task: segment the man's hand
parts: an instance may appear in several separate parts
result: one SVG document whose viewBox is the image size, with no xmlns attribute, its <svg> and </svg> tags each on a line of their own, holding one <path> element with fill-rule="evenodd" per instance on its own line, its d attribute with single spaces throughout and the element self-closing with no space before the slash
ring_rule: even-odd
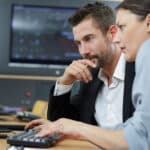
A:
<svg viewBox="0 0 150 150">
<path fill-rule="evenodd" d="M 89 69 L 90 68 L 95 68 L 96 66 L 93 62 L 87 59 L 82 59 L 80 60 L 76 60 L 74 61 L 66 68 L 64 73 L 63 76 L 58 79 L 58 82 L 61 84 L 68 85 L 73 83 L 73 82 L 77 80 L 85 82 L 90 82 L 88 81 L 92 80 L 92 75 Z"/>
</svg>

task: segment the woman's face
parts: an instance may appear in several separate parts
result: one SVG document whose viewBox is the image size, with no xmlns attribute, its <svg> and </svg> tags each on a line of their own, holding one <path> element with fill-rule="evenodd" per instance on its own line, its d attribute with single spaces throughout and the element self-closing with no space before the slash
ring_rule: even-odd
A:
<svg viewBox="0 0 150 150">
<path fill-rule="evenodd" d="M 117 26 L 118 24 L 118 31 L 115 37 L 114 38 L 114 42 L 118 43 L 121 49 L 125 55 L 126 60 L 129 61 L 134 61 L 136 57 L 137 52 L 141 44 L 147 39 L 149 35 L 147 31 L 147 24 L 145 20 L 141 21 L 142 20 L 139 20 L 138 16 L 134 14 L 128 10 L 123 9 L 119 9 L 117 12 L 116 21 Z"/>
</svg>

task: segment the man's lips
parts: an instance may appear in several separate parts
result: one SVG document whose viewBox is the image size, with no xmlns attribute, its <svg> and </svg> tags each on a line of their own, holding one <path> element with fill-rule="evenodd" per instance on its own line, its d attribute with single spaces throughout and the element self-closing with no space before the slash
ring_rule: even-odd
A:
<svg viewBox="0 0 150 150">
<path fill-rule="evenodd" d="M 95 64 L 97 64 L 97 58 L 93 58 L 93 59 L 90 60 Z"/>
</svg>

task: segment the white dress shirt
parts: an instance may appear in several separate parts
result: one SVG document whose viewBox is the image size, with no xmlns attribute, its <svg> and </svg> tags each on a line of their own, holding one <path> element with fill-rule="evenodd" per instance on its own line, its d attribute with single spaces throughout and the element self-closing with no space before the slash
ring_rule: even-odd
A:
<svg viewBox="0 0 150 150">
<path fill-rule="evenodd" d="M 106 128 L 113 128 L 117 125 L 121 123 L 122 123 L 122 113 L 123 95 L 124 86 L 125 62 L 124 55 L 122 54 L 119 59 L 118 63 L 114 72 L 112 80 L 112 84 L 108 87 L 108 82 L 106 78 L 102 75 L 102 71 L 101 69 L 98 75 L 98 76 L 103 82 L 104 80 L 104 85 L 101 92 L 98 94 L 95 105 L 95 118 L 98 124 L 99 125 Z M 73 85 L 74 84 L 68 85 L 62 85 L 57 82 L 54 90 L 54 96 L 56 96 L 61 95 L 70 91 Z"/>
<path fill-rule="evenodd" d="M 111 85 L 108 86 L 108 82 L 107 78 L 103 75 L 102 70 L 102 68 L 99 72 L 98 76 L 104 83 L 104 84 L 101 91 L 98 95 L 96 100 L 95 107 L 95 118 L 99 126 L 106 128 L 114 128 L 119 124 L 123 122 L 122 116 L 124 115 L 122 114 L 123 108 L 123 97 L 125 72 L 125 59 L 123 53 L 120 57 L 117 65 L 112 78 L 112 81 Z"/>
</svg>

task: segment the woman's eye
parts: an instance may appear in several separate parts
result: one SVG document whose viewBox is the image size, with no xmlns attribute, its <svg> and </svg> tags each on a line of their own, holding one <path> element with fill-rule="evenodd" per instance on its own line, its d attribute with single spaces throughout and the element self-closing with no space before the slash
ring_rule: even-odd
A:
<svg viewBox="0 0 150 150">
<path fill-rule="evenodd" d="M 121 25 L 117 26 L 119 27 L 121 31 L 123 31 L 125 27 L 125 25 Z"/>
</svg>

